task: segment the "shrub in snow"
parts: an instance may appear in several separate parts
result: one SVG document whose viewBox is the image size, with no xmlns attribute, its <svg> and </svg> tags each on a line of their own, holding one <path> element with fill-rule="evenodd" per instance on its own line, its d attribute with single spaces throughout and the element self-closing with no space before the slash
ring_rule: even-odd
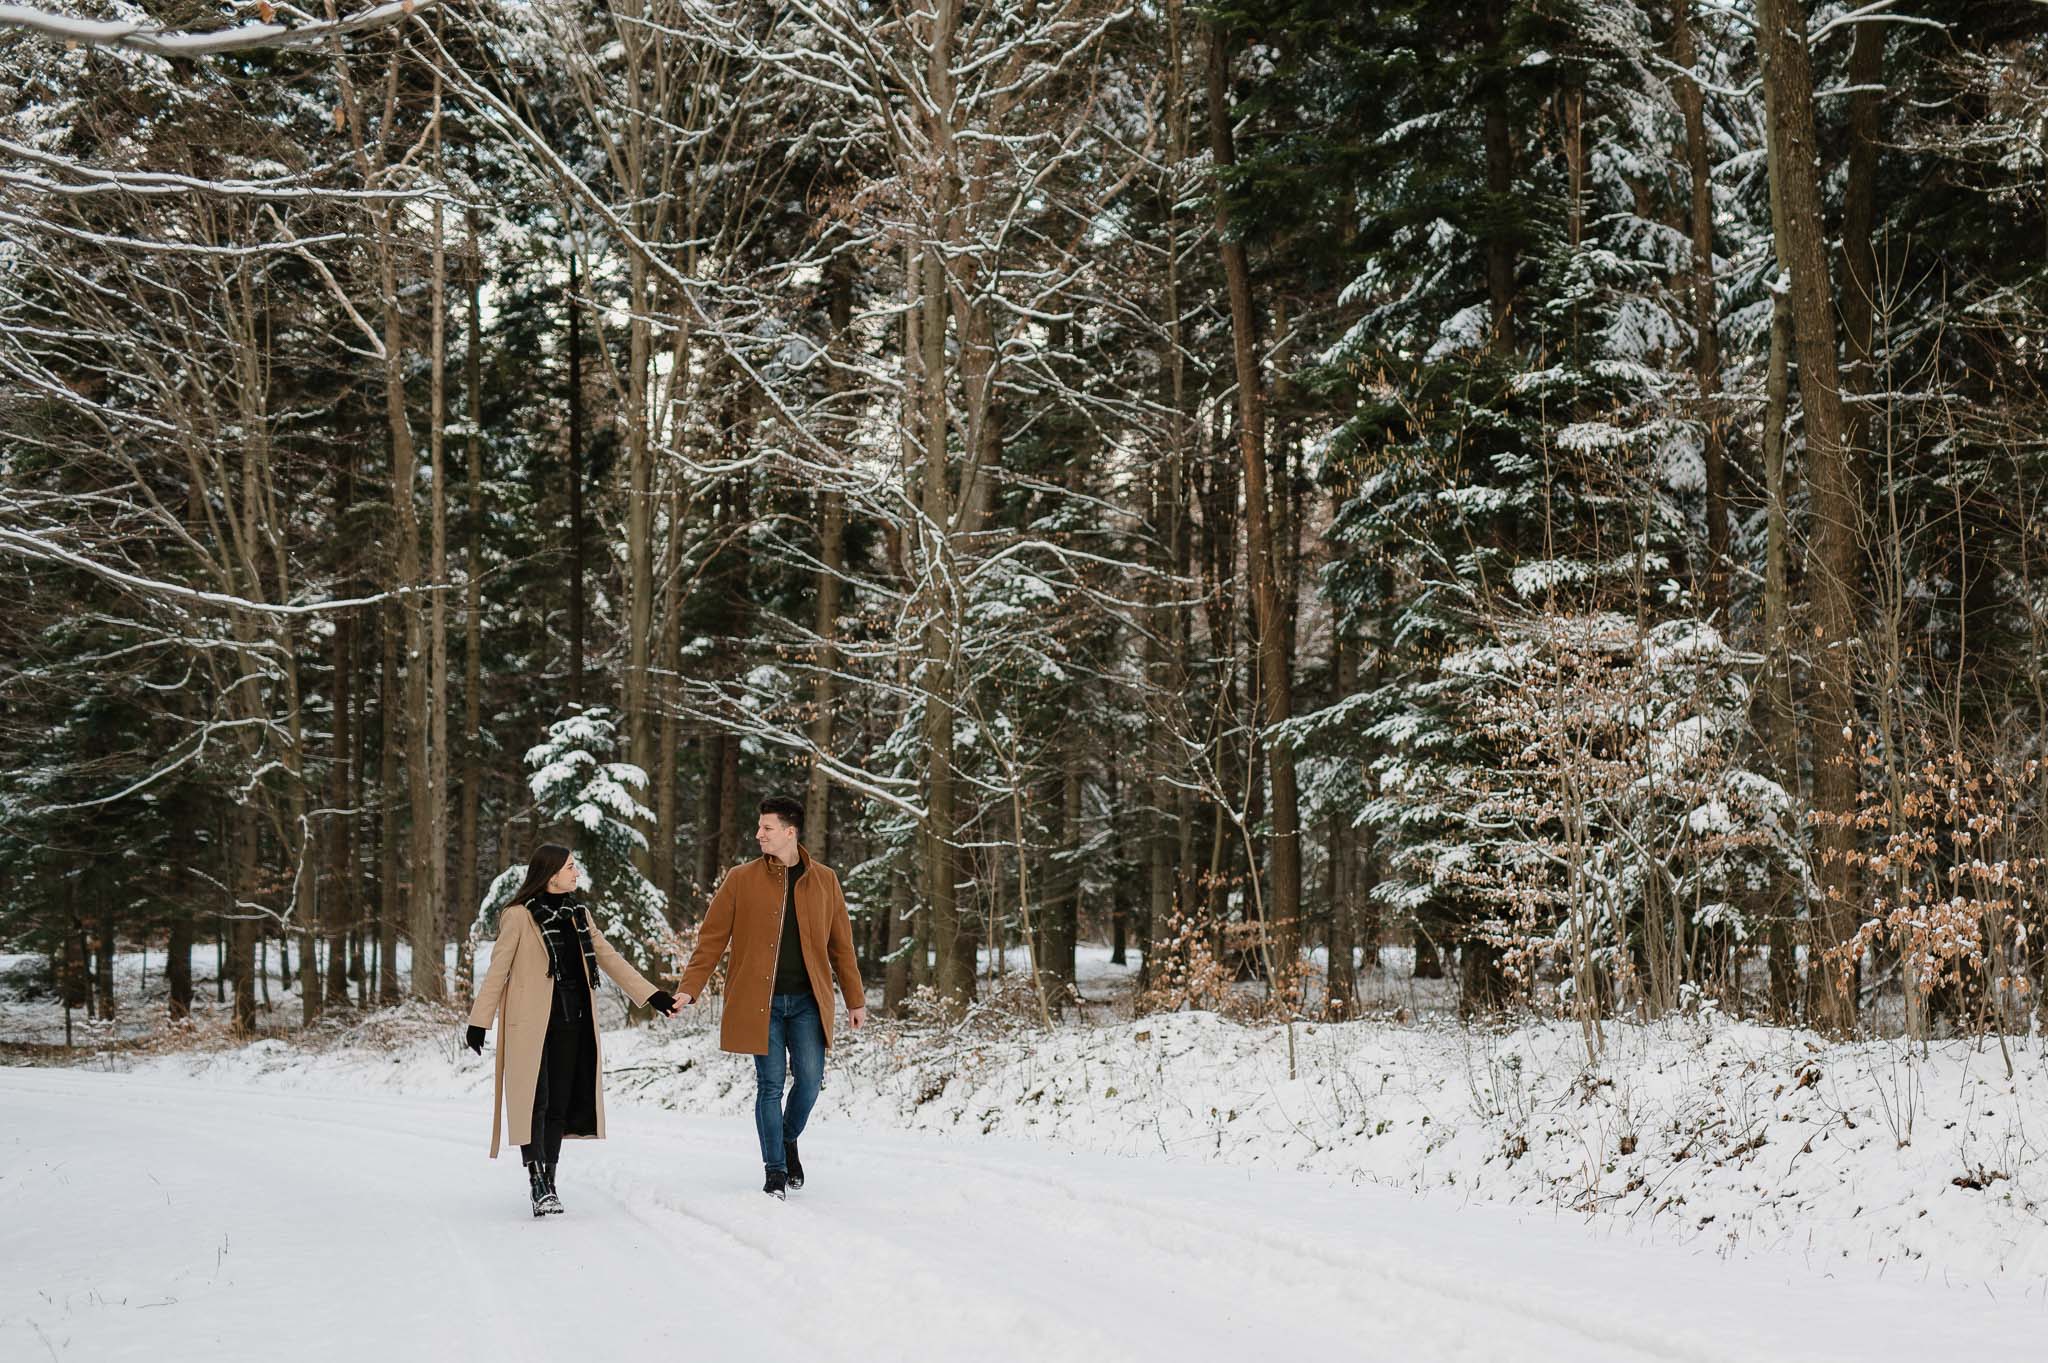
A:
<svg viewBox="0 0 2048 1363">
<path fill-rule="evenodd" d="M 1752 909 L 1779 883 L 1812 892 L 1791 795 L 1742 763 L 1749 702 L 1745 673 L 1757 660 L 1737 652 L 1703 621 L 1677 620 L 1646 628 L 1626 616 L 1595 612 L 1498 619 L 1468 646 L 1446 656 L 1430 683 L 1459 718 L 1458 741 L 1429 750 L 1401 744 L 1390 725 L 1379 730 L 1392 755 L 1381 763 L 1383 799 L 1445 834 L 1394 854 L 1393 865 L 1435 893 L 1458 896 L 1479 911 L 1479 932 L 1497 950 L 1509 979 L 1534 1000 L 1538 977 L 1556 981 L 1558 1003 L 1597 1011 L 1601 998 L 1657 1014 L 1685 1004 L 1688 982 L 1731 987 L 1737 946 L 1753 937 Z"/>
</svg>

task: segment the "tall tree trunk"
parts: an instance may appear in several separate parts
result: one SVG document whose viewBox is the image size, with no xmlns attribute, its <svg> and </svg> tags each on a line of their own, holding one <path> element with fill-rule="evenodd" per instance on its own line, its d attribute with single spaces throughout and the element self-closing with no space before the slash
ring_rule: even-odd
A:
<svg viewBox="0 0 2048 1363">
<path fill-rule="evenodd" d="M 373 729 L 370 719 L 374 641 L 381 639 L 383 611 L 374 611 L 354 614 L 350 641 L 354 679 L 351 687 L 353 743 L 349 759 L 349 809 L 356 812 L 344 831 L 343 848 L 345 881 L 351 931 L 349 978 L 357 984 L 356 1006 L 366 1009 L 370 1006 L 372 970 L 369 963 L 370 912 L 364 884 L 362 854 L 357 835 L 357 828 L 385 830 L 381 812 L 373 808 L 367 793 L 370 778 L 370 760 Z"/>
<path fill-rule="evenodd" d="M 836 643 L 843 571 L 846 509 L 843 490 L 827 486 L 820 495 L 820 569 L 815 576 L 815 634 L 819 642 L 809 739 L 819 758 L 832 752 L 839 658 Z M 829 304 L 831 336 L 838 363 L 828 369 L 828 384 L 836 396 L 850 385 L 846 365 L 851 363 L 853 280 L 850 264 L 842 256 L 830 267 Z M 822 760 L 814 759 L 810 773 L 805 824 L 807 842 L 814 852 L 829 859 L 829 777 Z"/>
<path fill-rule="evenodd" d="M 299 632 L 295 622 L 286 628 L 286 650 L 283 662 L 289 706 L 289 829 L 297 844 L 293 864 L 296 888 L 295 909 L 300 921 L 300 954 L 298 978 L 302 1009 L 302 1025 L 310 1027 L 319 1021 L 323 1003 L 318 947 L 324 913 L 321 869 L 325 840 L 316 836 L 308 820 L 303 717 L 298 676 Z M 281 955 L 290 934 L 281 928 Z M 290 966 L 282 967 L 288 979 Z"/>
<path fill-rule="evenodd" d="M 1767 146 L 1784 212 L 1777 250 L 1789 276 L 1814 525 L 1807 577 L 1812 606 L 1817 685 L 1813 739 L 1815 807 L 1819 822 L 1822 939 L 1816 944 L 1824 951 L 1849 942 L 1857 922 L 1857 878 L 1852 861 L 1856 804 L 1854 665 L 1854 604 L 1860 548 L 1860 501 L 1851 454 L 1844 443 L 1833 295 L 1829 277 L 1814 126 L 1813 88 L 1804 16 L 1791 0 L 1761 0 L 1758 29 L 1769 134 Z M 1853 1029 L 1856 1013 L 1853 960 L 1827 965 L 1816 1022 L 1841 1034 Z"/>
<path fill-rule="evenodd" d="M 1486 183 L 1491 215 L 1504 215 L 1513 184 L 1513 136 L 1501 73 L 1492 74 L 1486 82 L 1482 130 Z M 1515 341 L 1514 301 L 1515 297 L 1516 243 L 1504 228 L 1488 232 L 1484 246 L 1487 287 L 1492 310 L 1492 348 L 1504 354 L 1513 348 Z M 1486 0 L 1484 15 L 1485 36 L 1489 48 L 1499 51 L 1504 46 L 1507 0 Z"/>
<path fill-rule="evenodd" d="M 1174 832 L 1170 855 L 1174 870 L 1170 903 L 1154 899 L 1153 910 L 1140 927 L 1140 961 L 1138 981 L 1141 988 L 1150 983 L 1155 943 L 1174 909 L 1186 912 L 1196 903 L 1197 871 L 1195 852 L 1198 819 L 1196 793 L 1191 782 L 1174 782 L 1171 826 Z M 1195 455 L 1194 438 L 1186 418 L 1181 416 L 1179 445 L 1168 467 L 1168 543 L 1175 583 L 1188 583 L 1194 578 L 1189 469 Z M 1192 610 L 1178 601 L 1170 606 L 1167 623 L 1168 682 L 1172 696 L 1191 695 Z M 1177 414 L 1187 412 L 1186 386 L 1177 382 Z"/>
<path fill-rule="evenodd" d="M 1767 668 L 1761 693 L 1766 734 L 1777 779 L 1796 807 L 1802 804 L 1790 616 L 1788 435 L 1792 325 L 1790 308 L 1782 291 L 1774 291 L 1767 373 L 1762 455 L 1766 487 L 1766 554 L 1764 620 Z M 1772 1017 L 1781 1024 L 1793 1021 L 1797 994 L 1796 951 L 1793 934 L 1794 904 L 1799 885 L 1792 875 L 1780 874 L 1771 888 L 1767 930 L 1769 995 Z"/>
<path fill-rule="evenodd" d="M 384 385 L 391 451 L 391 498 L 394 545 L 389 583 L 403 594 L 395 604 L 404 628 L 404 687 L 394 690 L 386 717 L 387 741 L 397 737 L 406 750 L 411 813 L 407 861 L 410 874 L 407 921 L 413 956 L 412 993 L 425 1000 L 438 1001 L 444 996 L 438 963 L 440 951 L 438 909 L 429 859 L 433 855 L 434 793 L 428 748 L 430 663 L 425 610 L 419 596 L 423 581 L 415 491 L 417 452 L 407 410 L 404 362 L 406 353 L 398 294 L 397 247 L 389 217 L 396 209 L 387 208 L 381 255 L 385 350 Z"/>
<path fill-rule="evenodd" d="M 1287 659 L 1277 546 L 1273 543 L 1265 451 L 1264 374 L 1258 354 L 1247 258 L 1243 242 L 1234 236 L 1228 197 L 1220 192 L 1215 199 L 1219 251 L 1223 258 L 1231 314 L 1240 443 L 1243 463 L 1247 559 L 1257 633 L 1256 658 L 1263 723 L 1269 734 L 1292 717 L 1292 684 Z M 1272 827 L 1270 891 L 1265 903 L 1277 970 L 1291 976 L 1299 953 L 1301 886 L 1298 800 L 1294 754 L 1288 743 L 1268 743 Z M 1228 58 L 1221 30 L 1212 24 L 1209 34 L 1208 89 L 1211 150 L 1219 169 L 1236 165 L 1227 90 Z M 1277 991 L 1287 988 L 1286 978 L 1269 982 Z"/>
<path fill-rule="evenodd" d="M 1332 1016 L 1349 1017 L 1356 1013 L 1357 979 L 1353 953 L 1358 937 L 1357 890 L 1358 875 L 1357 834 L 1350 821 L 1348 809 L 1339 808 L 1332 816 L 1328 852 L 1330 863 L 1330 928 L 1328 937 L 1327 1002 Z M 1334 635 L 1332 669 L 1335 697 L 1340 700 L 1357 693 L 1357 641 L 1340 631 Z"/>
<path fill-rule="evenodd" d="M 684 478 L 672 469 L 667 476 L 667 512 L 661 576 L 663 603 L 657 662 L 661 703 L 655 794 L 658 849 L 656 853 L 657 883 L 664 895 L 670 926 L 681 926 L 683 840 L 680 823 L 681 801 L 679 763 L 683 741 L 681 708 L 681 634 L 686 597 L 683 572 Z M 696 373 L 693 334 L 687 315 L 673 338 L 670 371 L 670 411 L 679 410 L 691 402 Z M 696 277 L 699 199 L 693 182 L 684 232 L 683 271 L 687 277 Z M 686 447 L 692 439 L 690 423 L 670 421 L 669 440 Z"/>
<path fill-rule="evenodd" d="M 473 942 L 468 927 L 480 910 L 479 811 L 484 772 L 481 739 L 481 540 L 484 470 L 481 425 L 483 420 L 481 292 L 481 248 L 477 210 L 472 206 L 464 210 L 468 244 L 465 267 L 468 302 L 468 342 L 464 359 L 466 400 L 466 514 L 464 526 L 464 636 L 465 664 L 461 794 L 458 833 L 455 921 L 461 942 L 462 984 L 465 997 L 471 986 Z"/>
<path fill-rule="evenodd" d="M 431 485 L 429 540 L 429 568 L 433 590 L 426 608 L 426 673 L 414 689 L 424 708 L 414 722 L 423 729 L 427 757 L 424 783 L 415 782 L 416 837 L 420 850 L 416 857 L 414 993 L 432 1002 L 448 999 L 445 953 L 447 930 L 448 735 L 447 564 L 446 366 L 447 274 L 445 207 L 437 195 L 430 210 L 432 229 L 431 273 L 430 458 Z M 432 129 L 436 178 L 442 177 L 441 136 L 442 92 L 438 71 L 434 79 Z M 422 969 L 419 925 L 427 924 L 426 969 Z"/>
<path fill-rule="evenodd" d="M 1082 816 L 1083 779 L 1081 751 L 1069 749 L 1062 764 L 1061 809 L 1058 846 L 1068 854 L 1068 863 L 1051 883 L 1058 889 L 1046 906 L 1047 929 L 1039 963 L 1043 974 L 1047 997 L 1059 1000 L 1063 1006 L 1075 985 L 1082 873 L 1079 845 L 1084 835 Z"/>
<path fill-rule="evenodd" d="M 580 709 L 585 700 L 583 669 L 586 647 L 585 629 L 586 539 L 584 520 L 584 384 L 582 371 L 581 296 L 578 252 L 571 250 L 568 292 L 568 424 L 570 579 L 568 627 L 570 662 L 570 701 Z"/>
<path fill-rule="evenodd" d="M 955 779 L 953 764 L 955 716 L 951 669 L 956 627 L 955 604 L 946 588 L 952 575 L 950 536 L 956 518 L 949 478 L 946 363 L 948 296 L 944 247 L 953 232 L 951 218 L 958 210 L 951 174 L 943 170 L 921 256 L 921 321 L 924 458 L 922 534 L 930 540 L 926 547 L 923 653 L 924 744 L 927 763 L 927 810 L 923 838 L 930 936 L 936 951 L 933 980 L 940 995 L 957 1006 L 972 995 L 975 977 L 975 958 L 959 949 L 966 932 L 957 898 Z M 960 0 L 938 0 L 932 19 L 925 87 L 932 101 L 930 143 L 943 153 L 951 153 L 950 130 L 945 123 L 955 100 L 950 62 L 961 9 Z"/>
<path fill-rule="evenodd" d="M 1853 469 L 1872 455 L 1870 432 L 1873 414 L 1867 399 L 1874 390 L 1874 326 L 1878 288 L 1875 231 L 1884 54 L 1888 24 L 1884 16 L 1872 16 L 1857 23 L 1848 64 L 1848 145 L 1841 238 L 1843 280 L 1840 303 L 1846 354 L 1845 385 L 1851 401 L 1844 404 L 1844 441 Z"/>
<path fill-rule="evenodd" d="M 903 379 L 897 418 L 899 465 L 907 498 L 916 496 L 915 470 L 925 448 L 920 439 L 922 416 L 929 408 L 924 396 L 926 386 L 938 379 L 922 367 L 929 355 L 923 343 L 924 246 L 913 239 L 903 244 L 904 299 L 900 357 Z M 899 1017 L 910 990 L 928 975 L 926 923 L 929 911 L 921 911 L 912 878 L 928 868 L 928 827 L 921 823 L 908 839 L 890 879 L 890 919 L 891 963 L 885 979 L 885 1010 Z M 891 566 L 906 595 L 916 590 L 907 556 L 915 529 L 891 536 Z M 896 680 L 901 698 L 897 724 L 907 725 L 911 714 L 914 659 L 906 648 L 897 657 Z"/>
<path fill-rule="evenodd" d="M 648 272 L 644 255 L 636 251 L 628 256 L 628 282 L 631 314 L 628 325 L 626 554 L 625 573 L 627 636 L 621 693 L 628 762 L 651 776 L 655 767 L 649 696 L 654 594 L 653 557 L 653 463 L 649 445 L 649 373 L 652 361 Z M 632 860 L 643 876 L 652 875 L 652 848 L 644 845 L 635 848 Z"/>
<path fill-rule="evenodd" d="M 331 642 L 332 683 L 330 691 L 333 730 L 326 799 L 333 812 L 326 821 L 326 866 L 321 925 L 327 937 L 329 951 L 323 998 L 328 1007 L 345 1007 L 349 1001 L 347 986 L 347 944 L 353 916 L 353 832 L 359 815 L 353 807 L 350 774 L 354 764 L 356 740 L 353 728 L 356 615 L 352 612 L 337 618 Z M 353 494 L 352 456 L 344 454 L 344 474 L 337 482 L 337 509 L 345 507 Z M 344 524 L 338 513 L 336 526 Z"/>
<path fill-rule="evenodd" d="M 400 757 L 403 742 L 400 716 L 402 704 L 398 674 L 398 631 L 392 618 L 400 608 L 395 606 L 384 610 L 381 622 L 380 710 L 382 734 L 378 791 L 381 864 L 378 888 L 378 1001 L 385 1006 L 396 1004 L 399 998 L 397 948 L 400 908 L 402 904 L 399 801 Z"/>
<path fill-rule="evenodd" d="M 1673 59 L 1683 71 L 1674 84 L 1685 130 L 1685 154 L 1691 180 L 1690 219 L 1692 254 L 1689 285 L 1695 334 L 1694 369 L 1704 427 L 1704 459 L 1708 563 L 1706 590 L 1708 609 L 1725 626 L 1728 603 L 1730 528 L 1723 420 L 1719 402 L 1720 387 L 1716 301 L 1713 270 L 1714 241 L 1711 172 L 1705 127 L 1703 89 L 1693 69 L 1698 56 L 1691 23 L 1692 0 L 1673 0 Z"/>
<path fill-rule="evenodd" d="M 657 823 L 653 849 L 654 881 L 663 894 L 669 925 L 679 925 L 680 890 L 678 864 L 680 846 L 678 763 L 681 745 L 679 674 L 681 662 L 681 630 L 684 599 L 681 558 L 683 497 L 680 478 L 671 477 L 666 494 L 666 531 L 663 544 L 661 582 L 662 606 L 656 653 L 655 691 L 660 705 L 654 770 L 650 772 Z"/>
</svg>

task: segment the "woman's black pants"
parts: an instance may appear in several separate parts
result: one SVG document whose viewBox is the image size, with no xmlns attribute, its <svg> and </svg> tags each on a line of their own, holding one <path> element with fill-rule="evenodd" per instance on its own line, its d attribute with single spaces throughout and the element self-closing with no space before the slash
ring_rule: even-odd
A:
<svg viewBox="0 0 2048 1363">
<path fill-rule="evenodd" d="M 588 1095 L 595 1086 L 596 1052 L 590 1017 L 565 1018 L 558 1009 L 549 1021 L 537 1079 L 529 1143 L 521 1145 L 522 1162 L 556 1164 L 572 1108 L 579 1094 Z"/>
</svg>

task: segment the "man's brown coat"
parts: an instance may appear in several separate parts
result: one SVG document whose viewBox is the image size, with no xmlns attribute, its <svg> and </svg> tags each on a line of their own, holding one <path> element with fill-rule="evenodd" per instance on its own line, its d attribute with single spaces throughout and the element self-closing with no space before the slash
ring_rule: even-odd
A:
<svg viewBox="0 0 2048 1363">
<path fill-rule="evenodd" d="M 762 857 L 729 870 L 715 893 L 678 991 L 695 999 L 730 945 L 732 955 L 721 1027 L 721 1047 L 729 1052 L 759 1055 L 767 1053 L 769 1007 L 783 927 L 786 868 L 774 857 Z M 798 853 L 804 873 L 796 884 L 795 905 L 804 962 L 822 1021 L 827 1047 L 832 1043 L 835 1014 L 832 983 L 835 974 L 849 1009 L 864 1008 L 865 1001 L 847 908 L 835 873 L 799 845 Z"/>
</svg>

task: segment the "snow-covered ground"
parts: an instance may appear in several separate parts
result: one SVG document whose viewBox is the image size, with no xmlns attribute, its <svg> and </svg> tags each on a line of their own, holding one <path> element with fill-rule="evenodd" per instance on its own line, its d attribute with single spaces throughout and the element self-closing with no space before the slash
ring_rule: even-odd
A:
<svg viewBox="0 0 2048 1363">
<path fill-rule="evenodd" d="M 2010 1081 L 1996 1044 L 1936 1043 L 1924 1056 L 1895 1042 L 1826 1047 L 1809 1034 L 1707 1017 L 1649 1028 L 1609 1026 L 1601 1063 L 1587 1066 L 1577 1029 L 1550 1023 L 1503 1034 L 1370 1023 L 1296 1026 L 1292 1079 L 1284 1029 L 1238 1025 L 1209 1014 L 1178 1014 L 1047 1033 L 1016 1024 L 954 1031 L 881 1023 L 843 1039 L 831 1058 L 819 1110 L 871 1131 L 920 1131 L 968 1141 L 996 1136 L 1092 1153 L 1297 1171 L 1428 1194 L 1546 1209 L 1610 1235 L 1732 1257 L 1766 1255 L 2048 1295 L 2048 1167 L 2035 1134 L 2048 1129 L 2048 1056 L 2037 1041 L 2016 1041 Z M 486 1132 L 490 1065 L 459 1049 L 456 1023 L 388 1013 L 297 1040 L 111 1054 L 95 1062 L 151 1077 L 305 1092 L 372 1091 L 394 1095 L 467 1096 Z M 679 1020 L 607 1035 L 610 1102 L 745 1120 L 753 1098 L 750 1066 L 716 1049 L 716 1011 L 701 1003 Z"/>
<path fill-rule="evenodd" d="M 0 1358 L 213 1360 L 280 1351 L 300 1360 L 806 1357 L 815 1360 L 1241 1360 L 1267 1358 L 1571 1360 L 1857 1360 L 2035 1357 L 2048 1317 L 2039 1294 L 1966 1292 L 1869 1271 L 1823 1274 L 1779 1256 L 1742 1261 L 1588 1232 L 1569 1219 L 1285 1171 L 1072 1153 L 1040 1144 L 871 1129 L 829 1110 L 805 1139 L 812 1184 L 782 1205 L 759 1194 L 746 1121 L 618 1104 L 610 1141 L 568 1146 L 561 1180 L 569 1214 L 536 1222 L 525 1211 L 516 1164 L 483 1160 L 479 1101 L 309 1081 L 287 1090 L 242 1064 L 204 1078 L 154 1071 L 0 1070 Z"/>
<path fill-rule="evenodd" d="M 1393 1320 L 1380 1297 L 1395 1286 L 1424 1298 L 1464 1272 L 1505 1274 L 1499 1307 L 1554 1295 L 1547 1269 L 1515 1269 L 1523 1255 L 1561 1256 L 1561 1275 L 1609 1273 L 1599 1255 L 1640 1253 L 1678 1276 L 1656 1288 L 1659 1300 L 1690 1296 L 1710 1264 L 1831 1294 L 1873 1282 L 1959 1316 L 2013 1310 L 2048 1331 L 2048 1168 L 2036 1134 L 2048 1129 L 2048 1048 L 2042 1041 L 1843 1044 L 1705 1014 L 1649 1027 L 1607 1026 L 1594 1064 L 1576 1027 L 1540 1023 L 1505 1033 L 1391 1022 L 1246 1027 L 1207 1013 L 1128 1018 L 1129 974 L 1100 949 L 1082 957 L 1081 988 L 1113 1020 L 1041 1030 L 1025 1024 L 1023 961 L 964 1027 L 880 1021 L 834 1050 L 816 1132 L 848 1175 L 818 1182 L 861 1227 L 854 1244 L 929 1236 L 935 1248 L 889 1259 L 921 1293 L 963 1257 L 1028 1263 L 1017 1279 L 972 1277 L 959 1304 L 930 1287 L 933 1341 L 964 1340 L 977 1320 L 1017 1318 L 1016 1339 L 1134 1355 L 1141 1335 L 1179 1348 L 1181 1320 L 1151 1322 L 1177 1281 L 1200 1322 L 1188 1335 L 1242 1349 L 1233 1321 L 1264 1337 L 1371 1346 L 1379 1334 L 1319 1335 L 1324 1315 Z M 230 1127 L 289 1136 L 330 1112 L 344 1151 L 301 1156 L 250 1157 L 249 1232 L 298 1245 L 335 1203 L 353 1209 L 376 1179 L 352 1166 L 443 1152 L 450 1167 L 396 1196 L 441 1218 L 522 1216 L 516 1168 L 485 1162 L 491 1063 L 458 1048 L 455 1016 L 417 1008 L 337 1017 L 316 1031 L 233 1046 L 209 1009 L 189 1033 L 162 1032 L 152 1008 L 126 1007 L 116 1026 L 148 1035 L 103 1049 L 80 1070 L 0 1072 L 0 1263 L 43 1263 L 23 1237 L 54 1212 L 27 1198 L 35 1152 L 77 1151 L 48 1175 L 81 1200 L 50 1242 L 116 1223 L 80 1189 L 133 1185 L 122 1151 L 163 1180 L 158 1153 L 238 1148 Z M 754 1247 L 763 1272 L 809 1274 L 823 1267 L 755 1227 L 750 1064 L 717 1051 L 715 1000 L 673 1022 L 607 1031 L 614 1142 L 570 1149 L 612 1220 L 659 1248 L 695 1217 Z M 57 1259 L 50 1278 L 0 1289 L 0 1360 L 15 1358 L 7 1329 L 54 1318 L 8 1302 L 17 1289 L 72 1303 L 112 1300 L 90 1269 Z M 48 1039 L 50 1000 L 24 997 L 20 962 L 0 961 L 0 1040 L 25 1021 Z M 1561 1358 L 1583 1320 L 1549 1316 L 1557 1352 L 1503 1352 L 1435 1327 L 1443 1357 Z M 1094 1310 L 1093 1282 L 1123 1275 L 1138 1298 L 1124 1318 Z M 1740 1352 L 1642 1353 L 1626 1332 L 1570 1352 L 1622 1357 L 1736 1357 Z M 1032 1200 L 1051 1200 L 1092 1246 L 1065 1249 Z M 1819 1334 L 1769 1358 L 1849 1356 Z M 158 1259 L 109 1282 L 135 1301 Z M 105 1138 L 67 1127 L 66 1111 L 118 1127 Z M 1291 1326 L 1284 1285 L 1297 1281 L 1311 1303 Z M 1245 1279 L 1225 1291 L 1209 1257 L 1240 1264 Z M 632 1275 L 580 1243 L 574 1254 L 629 1283 Z M 1335 1276 L 1295 1266 L 1297 1237 Z M 1270 1232 L 1222 1190 L 1280 1218 Z M 1389 1274 L 1426 1247 L 1414 1282 Z M 855 1275 L 845 1297 L 889 1296 Z M 948 1216 L 980 1222 L 971 1234 L 942 1228 Z M 1507 1240 L 1489 1257 L 1467 1241 Z M 1812 1324 L 1840 1324 L 1830 1306 Z"/>
</svg>

